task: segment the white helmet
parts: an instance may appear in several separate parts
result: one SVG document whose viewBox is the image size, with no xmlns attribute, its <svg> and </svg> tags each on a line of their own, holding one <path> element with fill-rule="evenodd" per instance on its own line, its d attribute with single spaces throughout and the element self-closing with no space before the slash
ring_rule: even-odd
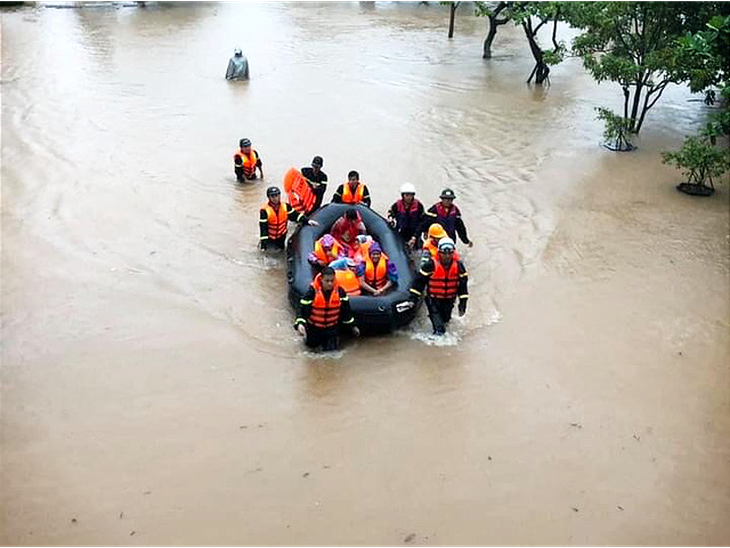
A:
<svg viewBox="0 0 730 548">
<path fill-rule="evenodd" d="M 401 194 L 410 193 L 415 194 L 416 192 L 415 186 L 412 184 L 407 182 L 403 184 L 400 188 L 400 192 Z"/>
<path fill-rule="evenodd" d="M 438 249 L 439 251 L 450 250 L 455 250 L 455 245 L 454 241 L 450 238 L 449 237 L 445 237 L 439 240 Z"/>
</svg>

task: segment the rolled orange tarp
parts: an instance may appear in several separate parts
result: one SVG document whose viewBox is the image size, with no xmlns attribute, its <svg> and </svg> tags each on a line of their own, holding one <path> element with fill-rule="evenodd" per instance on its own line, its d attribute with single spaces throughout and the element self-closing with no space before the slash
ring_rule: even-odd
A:
<svg viewBox="0 0 730 548">
<path fill-rule="evenodd" d="M 305 178 L 300 171 L 292 167 L 285 173 L 284 180 L 284 189 L 287 194 L 289 203 L 296 210 L 306 214 L 310 213 L 315 203 L 316 198 Z"/>
</svg>

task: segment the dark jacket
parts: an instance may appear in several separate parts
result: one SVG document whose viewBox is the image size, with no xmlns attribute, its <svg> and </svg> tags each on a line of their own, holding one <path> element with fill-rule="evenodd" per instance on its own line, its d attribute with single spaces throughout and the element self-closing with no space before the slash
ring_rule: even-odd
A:
<svg viewBox="0 0 730 548">
<path fill-rule="evenodd" d="M 396 221 L 395 229 L 401 237 L 403 241 L 407 242 L 411 237 L 420 235 L 419 228 L 423 224 L 424 211 L 424 207 L 421 202 L 416 199 L 412 202 L 410 208 L 407 209 L 402 199 L 398 199 L 391 207 L 388 213 L 388 217 Z"/>
<path fill-rule="evenodd" d="M 439 223 L 445 230 L 450 238 L 456 241 L 456 234 L 467 245 L 470 241 L 467 235 L 467 231 L 461 216 L 459 208 L 453 204 L 447 212 L 439 202 L 428 209 L 424 215 L 424 220 L 421 226 L 420 233 L 427 233 L 427 232 L 432 223 Z"/>
</svg>

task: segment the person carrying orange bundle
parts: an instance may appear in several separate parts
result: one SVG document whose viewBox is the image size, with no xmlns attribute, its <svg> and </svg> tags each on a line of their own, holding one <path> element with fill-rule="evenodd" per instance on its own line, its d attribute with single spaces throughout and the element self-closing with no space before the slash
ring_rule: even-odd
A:
<svg viewBox="0 0 730 548">
<path fill-rule="evenodd" d="M 295 168 L 290 168 L 286 173 L 284 177 L 284 189 L 287 194 L 289 204 L 296 210 L 306 216 L 311 214 L 316 208 L 317 197 L 313 191 L 306 178 Z"/>
<path fill-rule="evenodd" d="M 295 210 L 288 204 L 281 202 L 281 193 L 278 187 L 272 186 L 266 190 L 267 200 L 260 208 L 260 218 L 259 222 L 260 232 L 260 247 L 262 250 L 271 249 L 284 249 L 289 221 L 299 223 L 304 221 L 304 216 L 299 212 Z M 305 222 L 310 226 L 320 226 L 315 220 L 309 220 Z"/>
<path fill-rule="evenodd" d="M 295 328 L 300 335 L 305 338 L 305 343 L 308 347 L 328 351 L 338 350 L 340 345 L 340 329 L 345 326 L 349 327 L 353 336 L 358 337 L 360 333 L 351 310 L 348 296 L 345 290 L 337 284 L 334 270 L 330 267 L 326 267 L 323 271 L 315 277 L 307 292 L 300 300 L 299 310 L 295 323 Z"/>
<path fill-rule="evenodd" d="M 262 163 L 257 151 L 251 148 L 252 144 L 249 138 L 242 138 L 239 142 L 239 148 L 234 154 L 234 171 L 239 182 L 243 182 L 246 180 L 253 180 L 257 179 L 256 172 L 257 167 L 263 179 Z"/>
<path fill-rule="evenodd" d="M 316 155 L 312 160 L 311 167 L 302 167 L 300 171 L 303 177 L 305 177 L 316 199 L 312 211 L 315 211 L 321 207 L 325 191 L 326 191 L 328 178 L 325 172 L 322 171 L 323 163 L 323 157 Z"/>
</svg>

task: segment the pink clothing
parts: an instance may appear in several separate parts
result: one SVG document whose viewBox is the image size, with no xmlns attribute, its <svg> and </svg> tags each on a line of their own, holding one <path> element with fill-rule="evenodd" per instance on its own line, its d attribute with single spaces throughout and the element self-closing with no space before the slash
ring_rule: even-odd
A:
<svg viewBox="0 0 730 548">
<path fill-rule="evenodd" d="M 335 222 L 331 229 L 330 234 L 342 244 L 350 247 L 354 244 L 357 234 L 366 234 L 366 228 L 363 222 L 359 218 L 353 222 L 343 216 Z"/>
</svg>

